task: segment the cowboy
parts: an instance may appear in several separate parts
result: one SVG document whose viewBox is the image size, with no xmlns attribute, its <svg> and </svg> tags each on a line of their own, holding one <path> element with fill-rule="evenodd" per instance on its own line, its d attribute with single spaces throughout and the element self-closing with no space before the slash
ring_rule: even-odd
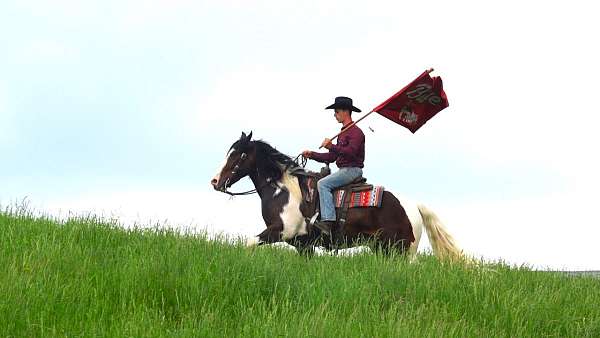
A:
<svg viewBox="0 0 600 338">
<path fill-rule="evenodd" d="M 339 170 L 319 180 L 317 185 L 320 199 L 321 219 L 314 224 L 326 234 L 331 236 L 331 230 L 336 223 L 336 216 L 332 192 L 336 188 L 345 185 L 362 176 L 362 168 L 364 167 L 365 145 L 365 137 L 361 129 L 355 125 L 351 125 L 347 130 L 340 134 L 337 140 L 337 144 L 332 144 L 331 139 L 325 138 L 321 145 L 330 151 L 326 153 L 320 153 L 307 150 L 302 152 L 303 156 L 322 163 L 328 163 L 335 162 Z M 334 103 L 324 109 L 334 109 L 334 116 L 338 123 L 343 123 L 342 131 L 353 123 L 351 112 L 361 112 L 361 110 L 353 106 L 352 99 L 347 97 L 336 97 Z"/>
</svg>

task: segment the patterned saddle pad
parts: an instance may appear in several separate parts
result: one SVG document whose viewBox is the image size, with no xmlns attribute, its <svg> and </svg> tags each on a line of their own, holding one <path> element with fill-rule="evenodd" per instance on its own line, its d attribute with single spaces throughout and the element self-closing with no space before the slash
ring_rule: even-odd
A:
<svg viewBox="0 0 600 338">
<path fill-rule="evenodd" d="M 341 208 L 346 194 L 350 194 L 346 200 L 348 208 L 363 207 L 381 207 L 382 198 L 384 190 L 384 186 L 374 186 L 370 189 L 357 191 L 346 192 L 344 189 L 336 190 L 333 193 L 334 200 L 336 208 Z"/>
</svg>

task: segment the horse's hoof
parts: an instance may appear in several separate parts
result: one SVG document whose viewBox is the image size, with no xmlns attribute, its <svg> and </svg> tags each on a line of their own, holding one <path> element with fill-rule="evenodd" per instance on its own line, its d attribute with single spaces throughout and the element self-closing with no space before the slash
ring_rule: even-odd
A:
<svg viewBox="0 0 600 338">
<path fill-rule="evenodd" d="M 246 247 L 255 247 L 259 246 L 261 242 L 259 238 L 257 237 L 251 237 L 253 238 L 249 238 L 246 242 Z"/>
</svg>

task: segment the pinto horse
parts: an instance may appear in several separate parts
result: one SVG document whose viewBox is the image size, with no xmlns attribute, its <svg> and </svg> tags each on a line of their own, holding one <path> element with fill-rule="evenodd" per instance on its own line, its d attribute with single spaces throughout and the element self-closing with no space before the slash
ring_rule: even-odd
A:
<svg viewBox="0 0 600 338">
<path fill-rule="evenodd" d="M 226 190 L 243 177 L 249 176 L 256 189 L 242 194 L 257 192 L 261 199 L 262 215 L 267 228 L 261 233 L 246 244 L 251 246 L 284 241 L 296 247 L 299 253 L 311 255 L 316 245 L 323 245 L 327 250 L 338 245 L 326 236 L 322 236 L 319 228 L 310 226 L 310 218 L 315 215 L 308 214 L 302 196 L 300 181 L 294 173 L 299 169 L 298 164 L 290 157 L 280 152 L 262 140 L 252 140 L 252 131 L 247 135 L 243 132 L 239 140 L 233 143 L 226 154 L 225 161 L 211 182 L 215 190 L 232 194 Z M 400 201 L 389 191 L 384 191 L 381 207 L 352 208 L 348 210 L 344 228 L 343 245 L 354 246 L 369 242 L 373 249 L 382 250 L 386 253 L 395 248 L 403 253 L 407 252 L 412 256 L 416 254 L 423 227 L 425 228 L 435 255 L 439 257 L 460 258 L 462 253 L 435 213 L 420 204 L 415 204 L 406 200 Z"/>
</svg>

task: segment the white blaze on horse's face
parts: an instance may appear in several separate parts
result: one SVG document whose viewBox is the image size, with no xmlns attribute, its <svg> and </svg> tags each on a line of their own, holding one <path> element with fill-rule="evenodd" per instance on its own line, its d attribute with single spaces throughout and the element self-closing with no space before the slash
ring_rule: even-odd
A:
<svg viewBox="0 0 600 338">
<path fill-rule="evenodd" d="M 229 160 L 229 158 L 234 151 L 236 150 L 235 148 L 231 148 L 226 155 L 225 158 L 219 168 L 215 175 L 211 181 L 211 183 L 214 187 L 218 186 L 220 182 L 221 174 Z"/>
</svg>

